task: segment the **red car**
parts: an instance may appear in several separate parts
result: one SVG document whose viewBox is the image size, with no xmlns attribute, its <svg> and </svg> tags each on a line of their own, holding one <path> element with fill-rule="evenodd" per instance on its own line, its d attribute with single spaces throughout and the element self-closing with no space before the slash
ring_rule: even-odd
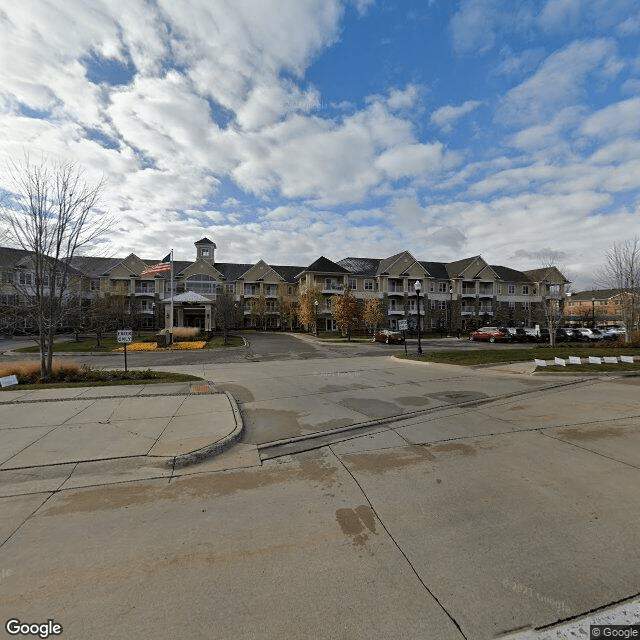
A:
<svg viewBox="0 0 640 640">
<path fill-rule="evenodd" d="M 497 327 L 482 327 L 471 333 L 469 338 L 471 341 L 478 340 L 484 340 L 493 343 L 497 341 L 510 341 L 510 335 L 507 329 L 503 330 Z"/>
<path fill-rule="evenodd" d="M 382 330 L 374 333 L 374 341 L 383 342 L 387 344 L 400 344 L 404 342 L 404 339 L 402 333 L 396 331 L 386 330 Z"/>
</svg>

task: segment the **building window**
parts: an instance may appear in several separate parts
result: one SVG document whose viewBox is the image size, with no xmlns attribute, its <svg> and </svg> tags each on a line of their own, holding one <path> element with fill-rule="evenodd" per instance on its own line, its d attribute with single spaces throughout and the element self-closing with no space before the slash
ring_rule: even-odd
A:
<svg viewBox="0 0 640 640">
<path fill-rule="evenodd" d="M 528 295 L 529 293 L 529 286 L 527 285 L 523 285 L 522 288 L 522 294 L 524 295 Z"/>
<path fill-rule="evenodd" d="M 364 290 L 367 291 L 373 291 L 374 289 L 374 285 L 373 280 L 365 280 L 364 283 Z"/>
<path fill-rule="evenodd" d="M 244 287 L 244 295 L 247 296 L 256 296 L 258 293 L 258 286 L 255 284 L 245 284 Z"/>
<path fill-rule="evenodd" d="M 438 309 L 441 310 L 445 310 L 447 307 L 447 302 L 442 300 L 440 301 L 438 301 Z"/>
<path fill-rule="evenodd" d="M 20 285 L 31 285 L 32 283 L 32 274 L 29 272 L 20 272 L 19 277 L 19 281 Z"/>
<path fill-rule="evenodd" d="M 509 284 L 507 290 L 508 295 L 515 295 L 516 291 L 516 285 L 514 284 Z"/>
<path fill-rule="evenodd" d="M 515 302 L 513 301 L 509 301 L 508 305 L 511 310 L 515 309 Z"/>
<path fill-rule="evenodd" d="M 349 288 L 353 291 L 357 290 L 357 280 L 354 278 L 349 278 L 348 283 Z"/>
<path fill-rule="evenodd" d="M 445 282 L 439 282 L 438 285 L 438 292 L 441 293 L 446 293 L 448 292 L 447 283 Z"/>
</svg>

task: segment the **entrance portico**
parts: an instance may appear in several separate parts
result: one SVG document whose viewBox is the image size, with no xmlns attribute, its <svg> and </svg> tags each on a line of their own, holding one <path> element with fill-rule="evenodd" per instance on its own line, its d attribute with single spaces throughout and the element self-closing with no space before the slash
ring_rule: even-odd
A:
<svg viewBox="0 0 640 640">
<path fill-rule="evenodd" d="M 189 291 L 177 295 L 173 297 L 174 319 L 173 326 L 183 326 L 198 327 L 205 331 L 212 331 L 214 327 L 213 301 L 203 295 Z M 169 299 L 165 301 L 164 323 L 166 328 L 172 327 L 171 318 L 171 303 Z"/>
</svg>

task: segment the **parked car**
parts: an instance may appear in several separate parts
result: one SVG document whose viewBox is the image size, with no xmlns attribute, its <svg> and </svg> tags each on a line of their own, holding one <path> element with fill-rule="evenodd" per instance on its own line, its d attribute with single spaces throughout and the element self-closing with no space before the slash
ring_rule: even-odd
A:
<svg viewBox="0 0 640 640">
<path fill-rule="evenodd" d="M 534 328 L 524 328 L 524 332 L 526 333 L 528 341 L 532 342 L 536 342 L 540 341 L 540 335 L 538 331 Z"/>
<path fill-rule="evenodd" d="M 511 336 L 511 340 L 515 342 L 526 342 L 531 341 L 531 337 L 527 333 L 524 328 L 520 327 L 513 328 L 509 327 L 507 330 Z"/>
<path fill-rule="evenodd" d="M 374 341 L 381 342 L 388 344 L 400 344 L 404 342 L 404 338 L 402 333 L 395 331 L 385 329 L 378 331 L 374 334 Z"/>
<path fill-rule="evenodd" d="M 618 340 L 622 336 L 623 336 L 627 333 L 624 329 L 616 327 L 609 328 L 604 328 L 600 330 L 602 340 L 611 341 L 613 342 Z"/>
<path fill-rule="evenodd" d="M 604 333 L 597 329 L 583 328 L 578 328 L 573 331 L 578 333 L 580 337 L 579 339 L 583 341 L 589 341 L 593 342 L 598 341 L 604 339 Z"/>
<path fill-rule="evenodd" d="M 485 340 L 493 343 L 497 341 L 508 341 L 511 339 L 508 329 L 501 329 L 497 327 L 482 327 L 471 333 L 469 338 L 471 341 L 478 340 Z"/>
<path fill-rule="evenodd" d="M 571 329 L 565 328 L 557 328 L 556 331 L 556 342 L 569 342 L 574 341 L 574 335 Z"/>
</svg>

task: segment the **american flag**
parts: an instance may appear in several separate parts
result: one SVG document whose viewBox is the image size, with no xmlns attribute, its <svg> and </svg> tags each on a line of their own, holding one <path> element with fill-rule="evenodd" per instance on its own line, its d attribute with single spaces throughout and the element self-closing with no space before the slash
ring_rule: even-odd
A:
<svg viewBox="0 0 640 640">
<path fill-rule="evenodd" d="M 140 275 L 142 276 L 160 274 L 158 273 L 169 272 L 171 269 L 171 254 L 168 254 L 161 262 L 150 266 L 144 271 Z"/>
</svg>

